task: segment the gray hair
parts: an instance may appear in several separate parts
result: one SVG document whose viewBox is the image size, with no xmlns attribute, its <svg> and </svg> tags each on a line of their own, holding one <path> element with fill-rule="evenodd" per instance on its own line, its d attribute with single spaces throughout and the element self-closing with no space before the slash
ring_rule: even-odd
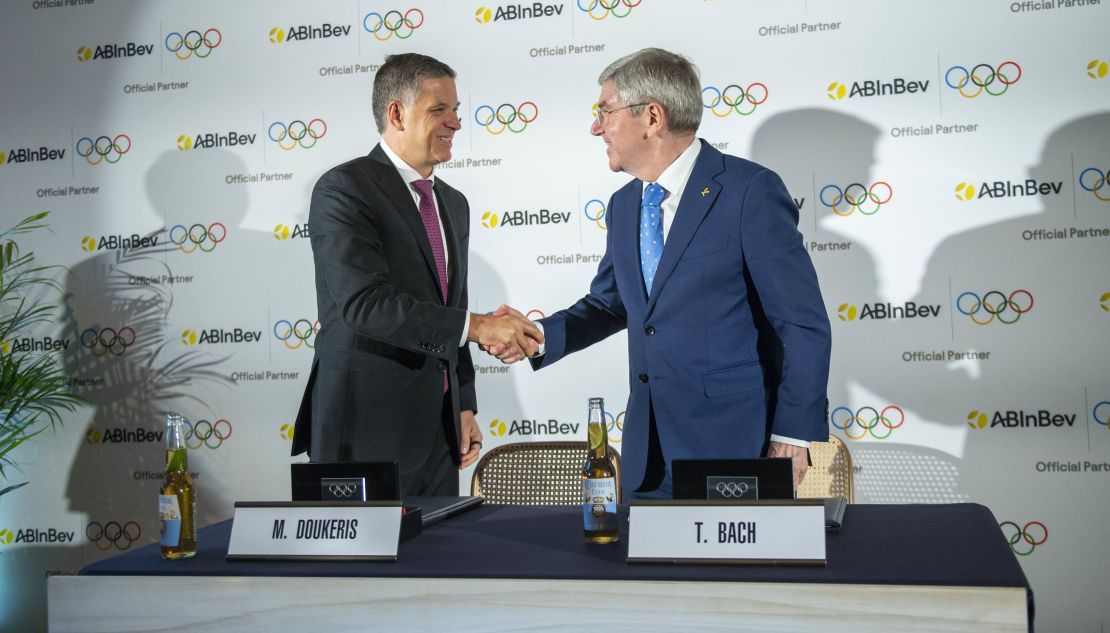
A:
<svg viewBox="0 0 1110 633">
<path fill-rule="evenodd" d="M 656 48 L 647 48 L 618 59 L 605 68 L 598 78 L 599 85 L 612 81 L 623 104 L 658 102 L 665 111 L 670 131 L 675 132 L 696 132 L 700 124 L 703 108 L 698 69 L 684 56 Z M 634 114 L 642 112 L 641 107 L 631 108 Z"/>
<path fill-rule="evenodd" d="M 374 79 L 372 98 L 372 112 L 378 132 L 383 133 L 386 127 L 387 109 L 389 103 L 395 100 L 410 108 L 415 101 L 418 88 L 424 80 L 444 77 L 455 78 L 457 73 L 446 64 L 429 56 L 413 53 L 386 56 L 384 63 L 378 70 Z"/>
</svg>

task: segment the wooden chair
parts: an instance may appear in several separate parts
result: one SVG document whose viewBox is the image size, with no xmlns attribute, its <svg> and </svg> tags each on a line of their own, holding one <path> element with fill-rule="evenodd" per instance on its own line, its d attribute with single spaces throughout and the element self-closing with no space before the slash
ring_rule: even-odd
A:
<svg viewBox="0 0 1110 633">
<path fill-rule="evenodd" d="M 486 504 L 541 505 L 580 505 L 582 501 L 582 469 L 585 462 L 588 448 L 587 443 L 582 441 L 515 442 L 494 448 L 480 459 L 472 479 L 471 494 L 485 497 Z M 620 503 L 620 456 L 610 445 L 608 452 L 615 466 L 617 499 Z"/>
<path fill-rule="evenodd" d="M 848 449 L 842 440 L 831 435 L 828 442 L 812 442 L 810 448 L 811 465 L 797 491 L 797 498 L 822 498 L 843 497 L 850 503 L 854 503 L 854 485 L 852 459 Z"/>
</svg>

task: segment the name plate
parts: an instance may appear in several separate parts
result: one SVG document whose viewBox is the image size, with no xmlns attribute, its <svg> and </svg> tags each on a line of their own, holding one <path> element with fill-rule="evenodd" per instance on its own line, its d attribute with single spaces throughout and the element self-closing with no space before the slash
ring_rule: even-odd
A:
<svg viewBox="0 0 1110 633">
<path fill-rule="evenodd" d="M 396 560 L 401 526 L 402 508 L 400 501 L 367 502 L 303 501 L 299 502 L 236 502 L 227 560 Z"/>
<path fill-rule="evenodd" d="M 632 501 L 630 505 L 628 562 L 705 562 L 720 563 L 824 565 L 826 554 L 824 508 L 822 500 L 801 500 L 730 501 L 716 500 Z"/>
</svg>

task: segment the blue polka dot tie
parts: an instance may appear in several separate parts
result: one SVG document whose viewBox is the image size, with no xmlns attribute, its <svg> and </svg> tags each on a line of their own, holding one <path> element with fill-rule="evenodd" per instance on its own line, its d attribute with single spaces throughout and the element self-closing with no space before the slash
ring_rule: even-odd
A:
<svg viewBox="0 0 1110 633">
<path fill-rule="evenodd" d="M 660 205 L 667 192 L 663 187 L 656 183 L 651 183 L 645 189 L 642 200 L 640 224 L 640 251 L 642 272 L 646 290 L 650 295 L 653 282 L 664 245 L 662 212 Z"/>
</svg>

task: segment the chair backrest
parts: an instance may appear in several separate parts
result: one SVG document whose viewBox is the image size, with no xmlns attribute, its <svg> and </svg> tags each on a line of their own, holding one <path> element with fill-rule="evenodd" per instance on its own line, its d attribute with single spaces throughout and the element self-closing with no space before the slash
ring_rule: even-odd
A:
<svg viewBox="0 0 1110 633">
<path fill-rule="evenodd" d="M 797 491 L 797 498 L 820 498 L 843 497 L 850 503 L 854 503 L 854 484 L 852 460 L 848 449 L 841 439 L 831 435 L 828 442 L 812 442 L 810 448 L 810 457 L 812 464 Z"/>
<path fill-rule="evenodd" d="M 589 446 L 583 441 L 514 442 L 494 448 L 479 460 L 472 480 L 471 495 L 484 496 L 486 504 L 551 505 L 580 505 L 582 501 L 582 470 Z M 620 456 L 610 445 L 608 453 L 615 466 L 617 496 L 620 503 Z"/>
</svg>

